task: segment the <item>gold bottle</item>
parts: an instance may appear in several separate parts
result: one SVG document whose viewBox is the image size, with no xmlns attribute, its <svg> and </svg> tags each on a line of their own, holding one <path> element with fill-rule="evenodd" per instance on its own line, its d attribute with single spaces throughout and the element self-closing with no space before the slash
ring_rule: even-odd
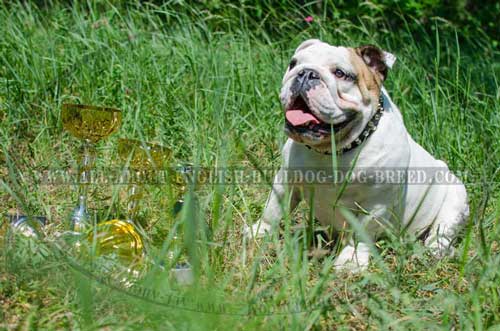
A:
<svg viewBox="0 0 500 331">
<path fill-rule="evenodd" d="M 87 238 L 96 256 L 109 255 L 114 255 L 121 261 L 130 264 L 137 262 L 141 259 L 144 253 L 144 245 L 143 240 L 136 227 L 131 221 L 115 219 L 112 219 L 98 224 L 93 230 L 89 231 Z"/>
</svg>

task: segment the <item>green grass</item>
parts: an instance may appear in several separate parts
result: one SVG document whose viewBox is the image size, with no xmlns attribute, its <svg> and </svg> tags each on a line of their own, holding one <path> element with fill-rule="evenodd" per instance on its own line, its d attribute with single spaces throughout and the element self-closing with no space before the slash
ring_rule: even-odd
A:
<svg viewBox="0 0 500 331">
<path fill-rule="evenodd" d="M 461 42 L 460 32 L 437 22 L 433 29 L 389 31 L 343 21 L 315 21 L 312 25 L 300 24 L 301 17 L 291 17 L 290 33 L 280 38 L 249 27 L 245 19 L 226 22 L 224 30 L 210 25 L 211 18 L 185 8 L 178 13 L 168 6 L 117 6 L 102 2 L 95 5 L 75 5 L 74 9 L 60 5 L 42 10 L 30 5 L 0 5 L 0 157 L 2 226 L 0 260 L 0 329 L 145 329 L 178 330 L 286 329 L 301 330 L 361 329 L 398 330 L 419 329 L 500 330 L 500 146 L 499 67 L 498 52 L 487 47 L 492 44 L 478 37 L 474 42 Z M 272 238 L 257 245 L 245 245 L 241 232 L 243 225 L 255 222 L 261 214 L 269 189 L 266 185 L 203 186 L 184 221 L 189 240 L 188 252 L 200 276 L 196 287 L 180 287 L 170 281 L 166 272 L 153 268 L 140 280 L 141 287 L 155 290 L 156 300 L 151 293 L 137 295 L 121 287 L 119 271 L 109 272 L 114 281 L 99 280 L 106 262 L 73 259 L 74 255 L 56 250 L 57 233 L 63 231 L 68 214 L 77 199 L 72 185 L 43 185 L 32 178 L 34 170 L 75 168 L 79 143 L 61 128 L 60 106 L 67 102 L 113 106 L 123 110 L 123 125 L 118 133 L 98 145 L 97 170 L 118 166 L 115 145 L 120 136 L 169 145 L 178 163 L 188 161 L 205 167 L 241 166 L 264 169 L 280 165 L 280 148 L 286 139 L 278 96 L 281 78 L 295 47 L 304 39 L 318 36 L 329 43 L 355 46 L 372 42 L 396 54 L 398 59 L 385 85 L 403 114 L 407 128 L 415 140 L 457 172 L 467 185 L 471 204 L 471 219 L 458 246 L 457 257 L 438 261 L 432 258 L 421 244 L 394 237 L 378 243 L 381 259 L 373 263 L 368 272 L 355 276 L 331 271 L 333 256 L 310 258 L 300 230 L 284 232 L 284 239 Z M 161 247 L 170 245 L 169 235 L 174 224 L 167 185 L 148 186 L 138 221 L 146 228 L 152 246 L 150 259 L 161 257 Z M 50 222 L 42 242 L 8 234 L 5 214 L 16 210 L 32 215 L 46 215 Z M 111 216 L 123 213 L 123 186 L 92 186 L 91 207 Z M 283 221 L 290 230 L 290 222 L 308 219 L 308 210 L 302 207 L 291 219 Z M 223 313 L 213 312 L 211 304 L 224 309 Z"/>
</svg>

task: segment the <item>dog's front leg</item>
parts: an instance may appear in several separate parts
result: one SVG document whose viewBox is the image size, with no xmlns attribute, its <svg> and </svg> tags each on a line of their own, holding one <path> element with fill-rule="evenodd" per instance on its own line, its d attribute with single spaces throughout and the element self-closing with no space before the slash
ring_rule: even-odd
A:
<svg viewBox="0 0 500 331">
<path fill-rule="evenodd" d="M 355 243 L 351 241 L 348 245 L 344 247 L 334 262 L 334 268 L 338 271 L 349 271 L 355 273 L 363 271 L 367 269 L 369 264 L 370 253 L 369 246 L 362 242 Z"/>
<path fill-rule="evenodd" d="M 267 200 L 262 216 L 259 221 L 251 226 L 245 226 L 243 233 L 246 238 L 259 238 L 263 236 L 272 229 L 273 224 L 280 221 L 286 213 L 288 213 L 296 207 L 300 201 L 300 195 L 298 189 L 290 186 L 285 181 L 284 171 L 282 167 L 275 176 L 271 191 Z M 290 203 L 286 200 L 290 196 Z"/>
</svg>

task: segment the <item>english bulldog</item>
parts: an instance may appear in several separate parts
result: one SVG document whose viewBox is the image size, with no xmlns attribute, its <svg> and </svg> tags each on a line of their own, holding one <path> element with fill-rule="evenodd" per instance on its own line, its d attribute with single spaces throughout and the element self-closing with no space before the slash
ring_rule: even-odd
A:
<svg viewBox="0 0 500 331">
<path fill-rule="evenodd" d="M 411 138 L 405 127 L 401 113 L 382 86 L 395 60 L 393 55 L 371 45 L 354 48 L 334 46 L 316 39 L 304 41 L 297 48 L 284 75 L 280 97 L 285 117 L 285 132 L 289 137 L 282 150 L 282 166 L 276 175 L 261 219 L 253 226 L 245 226 L 244 235 L 248 238 L 261 237 L 276 228 L 283 216 L 292 211 L 302 199 L 308 202 L 319 222 L 339 232 L 353 225 L 353 218 L 365 234 L 347 241 L 334 261 L 334 268 L 361 271 L 367 268 L 373 248 L 371 244 L 390 230 L 405 231 L 423 239 L 425 243 L 437 257 L 453 254 L 452 242 L 469 214 L 466 188 L 449 170 L 444 162 L 436 159 Z M 361 173 L 368 174 L 364 180 L 338 181 L 323 181 L 318 177 L 307 182 L 304 176 L 290 181 L 290 169 L 324 175 L 342 169 L 351 175 Z M 385 170 L 386 179 L 371 176 Z M 391 171 L 403 173 L 395 182 Z M 419 172 L 425 175 L 418 180 L 413 179 Z"/>
</svg>

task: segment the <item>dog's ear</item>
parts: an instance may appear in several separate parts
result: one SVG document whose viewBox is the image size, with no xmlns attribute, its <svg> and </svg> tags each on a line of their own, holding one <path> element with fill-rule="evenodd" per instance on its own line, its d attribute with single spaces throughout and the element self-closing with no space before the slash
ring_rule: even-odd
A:
<svg viewBox="0 0 500 331">
<path fill-rule="evenodd" d="M 299 45 L 295 51 L 295 53 L 296 53 L 304 49 L 309 47 L 314 44 L 319 43 L 321 43 L 321 40 L 317 39 L 310 39 L 303 42 Z"/>
<path fill-rule="evenodd" d="M 395 55 L 389 52 L 385 51 L 383 51 L 384 58 L 384 62 L 390 70 L 393 66 L 397 59 Z"/>
<path fill-rule="evenodd" d="M 370 69 L 373 72 L 378 75 L 383 81 L 387 78 L 388 70 L 392 67 L 396 60 L 396 58 L 392 53 L 386 52 L 375 46 L 371 45 L 366 45 L 355 48 L 356 53 L 359 55 Z"/>
</svg>

